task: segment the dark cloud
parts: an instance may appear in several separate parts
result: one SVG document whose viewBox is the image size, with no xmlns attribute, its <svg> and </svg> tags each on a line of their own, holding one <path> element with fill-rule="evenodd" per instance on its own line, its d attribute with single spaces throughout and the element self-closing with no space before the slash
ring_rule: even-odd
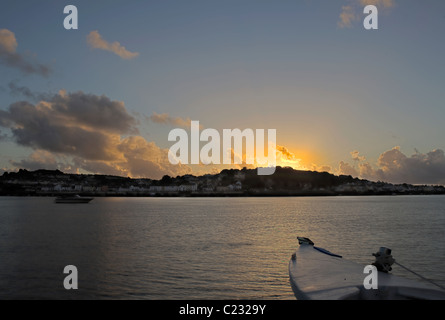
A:
<svg viewBox="0 0 445 320">
<path fill-rule="evenodd" d="M 14 33 L 9 30 L 5 29 L 0 29 L 0 63 L 9 67 L 16 68 L 26 74 L 36 74 L 41 75 L 46 77 L 51 73 L 51 69 L 49 66 L 41 64 L 35 61 L 30 57 L 16 52 L 17 44 L 18 46 Z"/>
<path fill-rule="evenodd" d="M 35 152 L 29 157 L 20 161 L 10 162 L 16 167 L 32 169 L 39 168 L 71 168 L 71 172 L 80 169 L 90 172 L 125 176 L 159 178 L 166 174 L 174 176 L 182 174 L 190 173 L 190 167 L 182 165 L 172 165 L 168 160 L 168 149 L 162 149 L 153 142 L 148 141 L 142 137 L 134 134 L 138 132 L 136 119 L 128 113 L 123 102 L 112 100 L 105 96 L 98 96 L 81 92 L 67 93 L 62 90 L 59 94 L 35 104 L 24 101 L 16 102 L 10 105 L 7 110 L 0 110 L 0 126 L 8 128 L 12 135 L 13 140 L 20 145 L 32 148 Z"/>
<path fill-rule="evenodd" d="M 58 153 L 78 155 L 88 159 L 99 160 L 113 160 L 113 155 L 109 153 L 109 149 L 112 145 L 112 141 L 110 136 L 100 131 L 91 131 L 76 127 L 69 127 L 54 125 L 49 125 L 44 118 L 42 122 L 38 120 L 33 123 L 27 123 L 27 126 L 22 128 L 13 128 L 12 132 L 18 144 L 35 148 L 39 148 Z"/>
<path fill-rule="evenodd" d="M 111 150 L 121 134 L 138 132 L 135 126 L 136 120 L 128 114 L 123 103 L 118 101 L 113 101 L 104 96 L 97 96 L 80 92 L 69 94 L 61 92 L 48 101 L 42 101 L 35 105 L 24 101 L 12 103 L 7 111 L 0 111 L 0 126 L 9 127 L 16 142 L 21 145 L 53 152 L 76 155 L 87 159 L 98 160 L 109 160 L 115 157 Z"/>
<path fill-rule="evenodd" d="M 352 157 L 357 167 L 344 162 L 340 162 L 338 173 L 351 175 L 353 176 L 375 181 L 384 181 L 394 183 L 425 184 L 445 184 L 445 152 L 441 149 L 436 149 L 425 154 L 416 151 L 413 155 L 409 156 L 405 155 L 400 149 L 400 147 L 395 147 L 384 152 L 379 157 L 377 163 L 373 165 L 365 161 L 365 157 L 358 157 L 358 151 L 351 152 Z"/>
<path fill-rule="evenodd" d="M 79 92 L 68 94 L 63 92 L 54 96 L 50 101 L 53 111 L 67 118 L 72 120 L 76 123 L 86 125 L 91 127 L 109 132 L 122 134 L 125 133 L 137 133 L 136 125 L 137 120 L 127 112 L 125 105 L 122 101 L 114 101 L 103 95 L 101 96 Z"/>
<path fill-rule="evenodd" d="M 378 160 L 378 166 L 379 168 L 376 174 L 382 178 L 398 183 L 427 184 L 445 184 L 445 155 L 443 150 L 437 149 L 424 154 L 417 152 L 411 156 L 407 156 L 401 152 L 399 147 L 396 147 L 391 150 L 385 152 L 381 154 Z"/>
<path fill-rule="evenodd" d="M 15 82 L 10 82 L 8 85 L 10 92 L 13 96 L 22 96 L 30 100 L 37 102 L 43 100 L 47 100 L 51 99 L 52 95 L 48 93 L 42 93 L 34 92 L 27 87 L 22 86 L 18 86 Z"/>
</svg>

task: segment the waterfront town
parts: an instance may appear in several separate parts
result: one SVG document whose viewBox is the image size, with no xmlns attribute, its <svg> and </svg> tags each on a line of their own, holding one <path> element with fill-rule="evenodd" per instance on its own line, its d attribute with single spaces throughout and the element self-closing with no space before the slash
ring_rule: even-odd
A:
<svg viewBox="0 0 445 320">
<path fill-rule="evenodd" d="M 201 176 L 187 175 L 172 177 L 166 175 L 161 179 L 157 180 L 142 178 L 134 178 L 105 175 L 64 173 L 58 170 L 43 170 L 29 171 L 22 168 L 16 172 L 5 172 L 0 178 L 0 196 L 54 196 L 66 194 L 74 194 L 96 196 L 330 196 L 353 195 L 397 195 L 420 194 L 445 194 L 445 187 L 440 185 L 425 185 L 393 184 L 379 181 L 375 182 L 342 175 L 338 176 L 325 172 L 301 171 L 286 167 L 277 167 L 274 175 L 268 176 L 258 176 L 256 169 L 226 169 L 217 174 L 208 174 Z"/>
</svg>

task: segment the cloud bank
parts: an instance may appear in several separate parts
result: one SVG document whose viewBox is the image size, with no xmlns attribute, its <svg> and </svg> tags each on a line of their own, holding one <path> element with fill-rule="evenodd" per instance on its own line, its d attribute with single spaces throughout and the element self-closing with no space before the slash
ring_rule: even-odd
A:
<svg viewBox="0 0 445 320">
<path fill-rule="evenodd" d="M 90 32 L 87 36 L 87 41 L 90 46 L 95 49 L 99 49 L 112 52 L 122 58 L 127 60 L 135 58 L 140 54 L 137 52 L 131 52 L 129 51 L 117 41 L 112 43 L 110 43 L 103 39 L 97 30 Z"/>
<path fill-rule="evenodd" d="M 47 66 L 34 61 L 33 61 L 31 57 L 21 54 L 16 51 L 18 44 L 14 33 L 7 29 L 0 29 L 0 63 L 8 67 L 15 68 L 26 74 L 35 74 L 47 77 L 51 73 L 51 69 Z"/>
<path fill-rule="evenodd" d="M 390 150 L 383 152 L 379 157 L 376 164 L 372 164 L 366 161 L 364 157 L 353 157 L 359 153 L 351 153 L 355 162 L 354 165 L 341 161 L 337 173 L 349 175 L 375 181 L 385 181 L 395 183 L 424 184 L 445 184 L 445 152 L 441 149 L 436 149 L 425 154 L 417 152 L 410 156 L 405 155 L 400 149 L 400 147 L 396 146 Z"/>
<path fill-rule="evenodd" d="M 168 149 L 162 149 L 154 143 L 138 135 L 137 120 L 129 114 L 123 102 L 112 100 L 105 96 L 99 96 L 80 92 L 68 93 L 62 91 L 48 99 L 34 104 L 24 101 L 12 103 L 7 110 L 0 110 L 0 126 L 9 129 L 12 135 L 12 139 L 19 145 L 32 148 L 34 152 L 29 158 L 18 162 L 10 162 L 15 166 L 33 169 L 44 164 L 59 168 L 68 168 L 72 171 L 84 170 L 90 172 L 136 177 L 160 178 L 166 174 L 173 176 L 189 173 L 191 169 L 187 166 L 181 165 L 171 165 L 168 160 Z"/>
</svg>

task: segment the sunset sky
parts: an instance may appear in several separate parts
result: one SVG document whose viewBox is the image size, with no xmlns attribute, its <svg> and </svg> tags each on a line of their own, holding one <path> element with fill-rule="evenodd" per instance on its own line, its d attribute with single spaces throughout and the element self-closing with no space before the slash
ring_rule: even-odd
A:
<svg viewBox="0 0 445 320">
<path fill-rule="evenodd" d="M 445 40 L 445 2 L 441 0 L 244 0 L 71 1 L 49 0 L 36 1 L 2 0 L 0 15 L 0 172 L 20 169 L 59 169 L 66 172 L 97 173 L 158 179 L 165 175 L 216 173 L 223 166 L 187 165 L 171 165 L 167 158 L 169 131 L 177 127 L 188 128 L 191 120 L 198 120 L 203 128 L 228 129 L 277 129 L 278 165 L 289 165 L 297 169 L 323 171 L 397 183 L 445 184 Z M 363 7 L 373 3 L 379 10 L 379 30 L 364 30 Z M 63 26 L 65 5 L 78 6 L 79 30 L 66 30 Z"/>
</svg>

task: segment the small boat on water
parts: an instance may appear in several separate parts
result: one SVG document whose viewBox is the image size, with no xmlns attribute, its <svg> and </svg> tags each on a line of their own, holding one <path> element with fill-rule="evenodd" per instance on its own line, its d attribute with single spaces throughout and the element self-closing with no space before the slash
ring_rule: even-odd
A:
<svg viewBox="0 0 445 320">
<path fill-rule="evenodd" d="M 430 300 L 445 300 L 445 290 L 436 284 L 419 282 L 390 274 L 391 264 L 395 262 L 391 255 L 391 250 L 387 248 L 381 248 L 379 252 L 374 255 L 377 261 L 371 265 L 376 266 L 377 282 L 377 288 L 366 289 L 364 283 L 369 273 L 364 272 L 364 266 L 345 259 L 325 249 L 317 247 L 310 239 L 298 236 L 299 246 L 289 262 L 289 275 L 292 288 L 297 299 L 302 300 L 403 300 L 407 299 Z"/>
<path fill-rule="evenodd" d="M 82 197 L 78 195 L 73 195 L 75 196 L 62 196 L 58 197 L 55 199 L 55 203 L 88 203 L 94 199 L 90 197 Z"/>
</svg>

